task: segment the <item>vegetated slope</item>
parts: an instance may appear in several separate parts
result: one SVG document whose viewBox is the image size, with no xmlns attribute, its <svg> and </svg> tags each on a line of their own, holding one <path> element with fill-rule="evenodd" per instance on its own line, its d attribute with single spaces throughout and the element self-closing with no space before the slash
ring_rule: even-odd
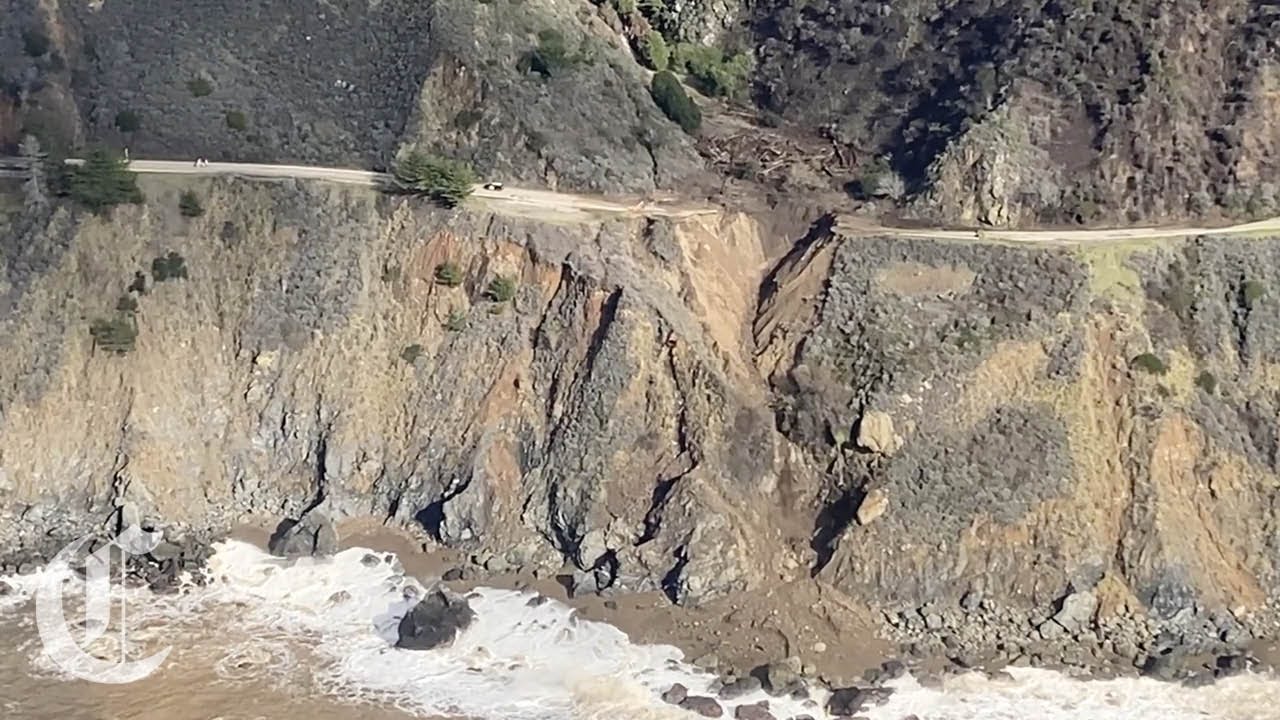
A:
<svg viewBox="0 0 1280 720">
<path fill-rule="evenodd" d="M 1274 29 L 1280 18 L 1271 4 L 1246 0 L 1099 0 L 1084 3 L 1049 0 L 985 0 L 959 3 L 925 0 L 895 3 L 815 0 L 804 4 L 767 0 L 754 6 L 753 24 L 759 40 L 758 96 L 763 105 L 799 123 L 828 127 L 833 137 L 871 159 L 885 154 L 918 197 L 920 209 L 946 218 L 1006 224 L 1038 219 L 1084 221 L 1192 216 L 1221 210 L 1233 215 L 1270 213 L 1277 206 L 1277 187 L 1272 182 L 1280 130 L 1272 121 L 1276 75 Z"/>
<path fill-rule="evenodd" d="M 230 160 L 367 166 L 389 163 L 404 143 L 425 143 L 434 150 L 474 162 L 481 171 L 515 179 L 544 179 L 573 188 L 598 191 L 647 190 L 698 170 L 697 156 L 683 135 L 652 104 L 638 69 L 579 19 L 539 4 L 437 0 L 433 2 L 335 0 L 312 6 L 275 0 L 188 3 L 128 2 L 38 4 L 27 0 L 6 0 L 6 24 L 0 32 L 0 60 L 8 106 L 25 126 L 74 145 L 97 140 L 127 146 L 136 157 L 206 157 Z M 521 60 L 539 45 L 539 33 L 549 29 L 562 36 L 567 50 L 550 71 L 538 73 Z M 49 49 L 36 53 L 26 40 L 44 35 Z M 0 142 L 14 142 L 19 128 L 13 126 Z"/>
</svg>

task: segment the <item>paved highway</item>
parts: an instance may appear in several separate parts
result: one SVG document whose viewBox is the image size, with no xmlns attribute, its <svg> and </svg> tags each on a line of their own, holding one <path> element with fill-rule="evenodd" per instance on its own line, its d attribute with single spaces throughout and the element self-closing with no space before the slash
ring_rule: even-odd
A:
<svg viewBox="0 0 1280 720">
<path fill-rule="evenodd" d="M 128 164 L 131 171 L 143 174 L 309 179 L 361 186 L 380 186 L 389 184 L 393 179 L 390 174 L 351 169 L 289 165 L 209 162 L 198 166 L 192 161 L 135 160 Z M 641 201 L 628 204 L 566 193 L 521 188 L 505 187 L 501 190 L 489 190 L 478 184 L 473 190 L 472 197 L 501 204 L 553 210 L 667 217 L 686 217 L 717 212 L 717 208 L 682 206 L 674 203 Z M 83 160 L 73 159 L 68 164 L 81 164 Z"/>
<path fill-rule="evenodd" d="M 1198 227 L 1190 226 L 1113 228 L 1085 230 L 962 230 L 886 227 L 852 216 L 841 216 L 837 221 L 835 230 L 843 235 L 914 237 L 954 240 L 1049 244 L 1091 244 L 1143 239 L 1173 238 L 1208 234 L 1227 235 L 1272 232 L 1280 235 L 1280 217 L 1224 227 Z M 668 201 L 645 200 L 629 203 L 554 191 L 507 187 L 500 190 L 488 190 L 477 184 L 471 197 L 493 203 L 533 211 L 542 210 L 677 218 L 717 213 L 718 207 L 686 205 Z M 134 160 L 128 165 L 132 171 L 145 174 L 307 179 L 370 187 L 389 184 L 393 178 L 390 174 L 352 169 L 291 165 L 211 162 L 197 166 L 193 161 Z M 0 158 L 0 176 L 19 177 L 23 175 L 24 158 Z M 68 164 L 81 164 L 83 160 L 69 159 Z"/>
</svg>

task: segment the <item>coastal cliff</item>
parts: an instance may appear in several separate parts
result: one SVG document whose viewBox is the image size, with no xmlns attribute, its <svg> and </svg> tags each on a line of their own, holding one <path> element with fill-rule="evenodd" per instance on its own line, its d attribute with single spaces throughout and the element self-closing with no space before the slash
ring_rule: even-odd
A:
<svg viewBox="0 0 1280 720">
<path fill-rule="evenodd" d="M 480 205 L 457 211 L 325 184 L 145 180 L 146 204 L 100 217 L 63 208 L 4 214 L 0 376 L 0 544 L 10 564 L 48 556 L 60 543 L 132 513 L 178 536 L 209 538 L 251 518 L 293 516 L 318 503 L 335 519 L 369 518 L 468 553 L 487 568 L 557 571 L 567 562 L 596 589 L 617 592 L 659 590 L 686 607 L 786 583 L 813 583 L 884 620 L 882 633 L 925 650 L 1048 654 L 1080 665 L 1141 658 L 1177 637 L 1187 647 L 1219 651 L 1274 634 L 1280 583 L 1280 474 L 1276 425 L 1280 243 L 1270 239 L 1212 238 L 1090 247 L 993 245 L 856 235 L 828 216 L 793 238 L 772 236 L 755 218 L 730 212 L 676 221 L 615 217 L 583 222 L 493 214 Z M 200 218 L 179 214 L 178 191 L 191 189 L 205 202 Z"/>
</svg>

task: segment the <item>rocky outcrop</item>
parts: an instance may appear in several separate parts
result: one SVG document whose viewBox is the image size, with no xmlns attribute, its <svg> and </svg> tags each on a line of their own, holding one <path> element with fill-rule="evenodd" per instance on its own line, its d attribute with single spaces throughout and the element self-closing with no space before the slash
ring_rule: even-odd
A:
<svg viewBox="0 0 1280 720">
<path fill-rule="evenodd" d="M 460 632 L 464 631 L 475 620 L 475 614 L 464 597 L 455 594 L 440 585 L 429 591 L 399 622 L 396 647 L 414 650 L 429 650 L 451 644 Z"/>
<path fill-rule="evenodd" d="M 304 513 L 298 520 L 286 519 L 280 522 L 268 542 L 268 549 L 271 554 L 288 558 L 332 555 L 338 550 L 338 536 L 330 519 L 320 511 L 314 508 Z"/>
</svg>

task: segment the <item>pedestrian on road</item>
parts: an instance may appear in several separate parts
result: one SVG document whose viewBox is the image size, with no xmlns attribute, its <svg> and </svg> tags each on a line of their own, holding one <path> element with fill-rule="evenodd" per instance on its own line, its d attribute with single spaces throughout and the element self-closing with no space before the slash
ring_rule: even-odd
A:
<svg viewBox="0 0 1280 720">
<path fill-rule="evenodd" d="M 123 154 L 125 162 L 128 163 L 129 161 L 129 151 L 127 147 L 126 146 L 123 150 Z"/>
</svg>

